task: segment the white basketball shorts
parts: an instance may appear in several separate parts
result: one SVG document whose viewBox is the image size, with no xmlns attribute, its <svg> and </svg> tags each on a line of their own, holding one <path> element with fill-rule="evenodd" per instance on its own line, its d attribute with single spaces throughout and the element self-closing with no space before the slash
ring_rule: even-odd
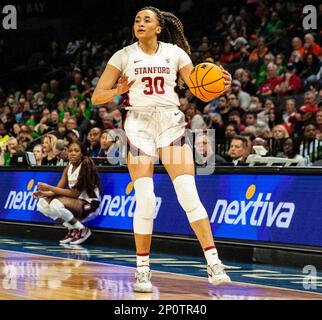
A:
<svg viewBox="0 0 322 320">
<path fill-rule="evenodd" d="M 124 126 L 125 131 L 129 142 L 132 148 L 138 149 L 147 155 L 154 157 L 158 157 L 158 149 L 167 146 L 184 136 L 185 128 L 186 125 L 184 113 L 176 107 L 167 108 L 167 107 L 144 108 L 143 111 L 129 107 Z"/>
</svg>

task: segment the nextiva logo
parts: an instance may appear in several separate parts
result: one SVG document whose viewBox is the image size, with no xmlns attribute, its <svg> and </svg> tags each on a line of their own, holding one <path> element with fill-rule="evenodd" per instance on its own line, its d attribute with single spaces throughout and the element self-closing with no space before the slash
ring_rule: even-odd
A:
<svg viewBox="0 0 322 320">
<path fill-rule="evenodd" d="M 130 195 L 133 190 L 133 184 L 131 181 L 127 186 L 125 191 L 125 195 L 118 195 L 114 196 L 108 195 L 104 195 L 101 204 L 101 209 L 99 215 L 107 216 L 106 215 L 117 217 L 115 216 L 127 217 L 132 218 L 134 214 L 135 208 L 136 199 L 134 195 Z M 154 219 L 156 218 L 160 208 L 162 202 L 162 198 L 156 196 L 156 209 Z"/>
<path fill-rule="evenodd" d="M 262 226 L 271 227 L 274 225 L 279 228 L 288 228 L 291 222 L 295 209 L 295 204 L 292 202 L 282 202 L 276 203 L 271 200 L 272 193 L 263 194 L 265 193 L 258 193 L 257 198 L 251 201 L 256 192 L 256 187 L 253 183 L 246 191 L 246 197 L 247 201 L 238 201 L 236 200 L 229 203 L 227 200 L 218 200 L 215 207 L 210 221 L 212 223 L 216 221 L 219 224 L 223 223 L 236 225 L 238 224 L 256 226 Z"/>
<path fill-rule="evenodd" d="M 30 211 L 34 211 L 36 206 L 37 200 L 39 200 L 32 197 L 32 193 L 37 190 L 37 186 L 34 182 L 34 179 L 31 179 L 28 184 L 27 187 L 27 191 L 18 191 L 14 190 L 10 191 L 5 204 L 4 209 L 26 210 Z M 33 186 L 35 188 L 32 190 Z"/>
</svg>

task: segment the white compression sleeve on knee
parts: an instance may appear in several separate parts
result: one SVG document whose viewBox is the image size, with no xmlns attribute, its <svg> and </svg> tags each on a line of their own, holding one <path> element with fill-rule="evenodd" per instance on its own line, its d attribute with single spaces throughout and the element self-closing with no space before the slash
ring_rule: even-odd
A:
<svg viewBox="0 0 322 320">
<path fill-rule="evenodd" d="M 173 184 L 177 195 L 178 200 L 180 204 L 186 213 L 189 221 L 191 223 L 208 217 L 207 213 L 199 198 L 198 192 L 196 187 L 195 180 L 194 176 L 186 174 L 187 175 L 182 175 L 178 176 L 173 180 Z"/>
<path fill-rule="evenodd" d="M 57 199 L 53 199 L 50 204 L 50 210 L 58 216 L 58 218 L 60 218 L 65 221 L 68 222 L 72 220 L 74 216 L 70 210 L 66 209 L 63 203 Z"/>
<path fill-rule="evenodd" d="M 149 177 L 138 178 L 134 183 L 135 192 L 136 200 L 136 207 L 134 215 L 133 222 L 134 233 L 141 234 L 148 234 L 146 235 L 152 234 L 153 228 L 153 221 L 155 213 L 156 207 L 156 198 L 154 192 L 153 179 Z"/>
<path fill-rule="evenodd" d="M 44 215 L 52 219 L 57 220 L 55 219 L 59 218 L 59 215 L 58 215 L 50 209 L 50 205 L 44 198 L 40 198 L 38 201 L 37 206 L 37 210 L 39 211 Z"/>
</svg>

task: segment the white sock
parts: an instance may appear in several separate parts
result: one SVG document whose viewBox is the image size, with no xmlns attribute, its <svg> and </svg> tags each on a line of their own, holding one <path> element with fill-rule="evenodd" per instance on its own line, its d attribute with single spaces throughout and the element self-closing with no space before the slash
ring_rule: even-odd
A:
<svg viewBox="0 0 322 320">
<path fill-rule="evenodd" d="M 208 265 L 214 265 L 220 263 L 221 263 L 220 258 L 219 260 L 217 249 L 214 247 L 210 247 L 212 248 L 207 249 L 204 252 L 205 257 Z"/>
<path fill-rule="evenodd" d="M 77 221 L 73 226 L 72 224 L 72 228 L 75 229 L 84 229 L 85 227 L 81 222 Z"/>
<path fill-rule="evenodd" d="M 142 255 L 138 255 L 136 256 L 137 264 L 137 270 L 140 271 L 149 271 L 150 269 L 149 258 L 149 254 L 143 256 Z"/>
<path fill-rule="evenodd" d="M 75 227 L 68 222 L 64 222 L 63 225 L 64 226 L 69 229 L 69 230 L 74 228 Z"/>
</svg>

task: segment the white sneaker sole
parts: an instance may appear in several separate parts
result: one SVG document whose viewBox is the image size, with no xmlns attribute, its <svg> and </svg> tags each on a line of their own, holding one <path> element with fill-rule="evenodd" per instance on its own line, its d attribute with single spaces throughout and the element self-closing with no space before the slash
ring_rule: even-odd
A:
<svg viewBox="0 0 322 320">
<path fill-rule="evenodd" d="M 213 277 L 208 277 L 208 282 L 216 286 L 231 284 L 231 280 L 227 275 L 220 278 L 219 277 L 216 279 L 211 278 Z"/>
<path fill-rule="evenodd" d="M 72 240 L 72 238 L 69 239 L 64 240 L 60 240 L 59 243 L 61 244 L 69 244 Z"/>
<path fill-rule="evenodd" d="M 150 283 L 142 284 L 140 284 L 134 283 L 134 291 L 136 292 L 151 293 L 152 291 L 152 286 L 151 281 Z"/>
<path fill-rule="evenodd" d="M 90 237 L 91 233 L 91 232 L 89 229 L 87 235 L 83 238 L 76 241 L 72 241 L 68 243 L 74 245 L 80 244 L 84 242 Z"/>
</svg>

